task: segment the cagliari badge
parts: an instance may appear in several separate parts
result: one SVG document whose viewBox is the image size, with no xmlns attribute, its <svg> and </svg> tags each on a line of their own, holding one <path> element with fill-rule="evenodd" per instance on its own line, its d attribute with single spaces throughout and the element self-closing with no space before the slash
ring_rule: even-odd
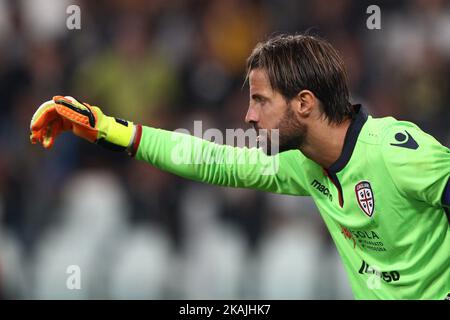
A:
<svg viewBox="0 0 450 320">
<path fill-rule="evenodd" d="M 375 205 L 373 192 L 370 183 L 367 181 L 360 181 L 355 187 L 355 191 L 357 199 L 358 204 L 361 209 L 367 216 L 372 217 L 374 212 L 374 209 Z"/>
</svg>

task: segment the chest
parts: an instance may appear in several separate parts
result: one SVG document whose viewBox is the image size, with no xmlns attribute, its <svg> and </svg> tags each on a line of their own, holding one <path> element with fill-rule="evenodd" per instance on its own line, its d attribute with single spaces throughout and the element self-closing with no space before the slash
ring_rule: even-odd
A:
<svg viewBox="0 0 450 320">
<path fill-rule="evenodd" d="M 370 237 L 370 230 L 378 229 L 384 226 L 400 224 L 403 218 L 399 212 L 401 202 L 401 197 L 397 192 L 392 182 L 375 175 L 368 170 L 361 170 L 356 174 L 334 174 L 324 171 L 310 178 L 310 193 L 314 199 L 320 211 L 326 214 L 340 225 L 350 228 L 354 230 L 367 231 Z"/>
</svg>

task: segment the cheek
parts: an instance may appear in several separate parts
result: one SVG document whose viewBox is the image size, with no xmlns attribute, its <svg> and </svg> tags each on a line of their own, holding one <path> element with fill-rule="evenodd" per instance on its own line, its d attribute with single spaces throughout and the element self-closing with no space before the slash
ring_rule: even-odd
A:
<svg viewBox="0 0 450 320">
<path fill-rule="evenodd" d="M 288 106 L 284 104 L 278 104 L 280 105 L 272 106 L 268 107 L 265 112 L 264 117 L 268 129 L 274 129 L 279 127 L 280 122 L 286 114 Z"/>
<path fill-rule="evenodd" d="M 277 119 L 272 111 L 271 111 L 266 110 L 261 113 L 259 124 L 260 127 L 266 129 L 273 129 L 278 123 Z"/>
</svg>

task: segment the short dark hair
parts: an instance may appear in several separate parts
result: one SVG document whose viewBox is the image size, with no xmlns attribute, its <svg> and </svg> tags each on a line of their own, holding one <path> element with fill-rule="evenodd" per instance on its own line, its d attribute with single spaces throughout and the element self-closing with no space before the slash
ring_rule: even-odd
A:
<svg viewBox="0 0 450 320">
<path fill-rule="evenodd" d="M 329 42 L 314 36 L 297 34 L 295 35 L 278 35 L 263 42 L 258 43 L 247 60 L 247 81 L 250 71 L 260 68 L 267 72 L 271 86 L 282 94 L 287 101 L 291 100 L 302 90 L 310 90 L 320 101 L 323 109 L 322 111 L 330 122 L 340 123 L 355 113 L 349 100 L 349 92 L 347 82 L 347 77 L 343 61 L 335 48 Z"/>
</svg>

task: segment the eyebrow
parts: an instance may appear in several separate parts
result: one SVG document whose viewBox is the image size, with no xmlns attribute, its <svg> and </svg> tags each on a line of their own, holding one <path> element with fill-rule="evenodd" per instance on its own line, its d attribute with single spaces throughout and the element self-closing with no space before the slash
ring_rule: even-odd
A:
<svg viewBox="0 0 450 320">
<path fill-rule="evenodd" d="M 260 94 L 254 93 L 256 94 L 252 94 L 251 97 L 254 100 L 260 100 L 258 101 L 264 100 L 268 100 L 268 98 Z"/>
</svg>

